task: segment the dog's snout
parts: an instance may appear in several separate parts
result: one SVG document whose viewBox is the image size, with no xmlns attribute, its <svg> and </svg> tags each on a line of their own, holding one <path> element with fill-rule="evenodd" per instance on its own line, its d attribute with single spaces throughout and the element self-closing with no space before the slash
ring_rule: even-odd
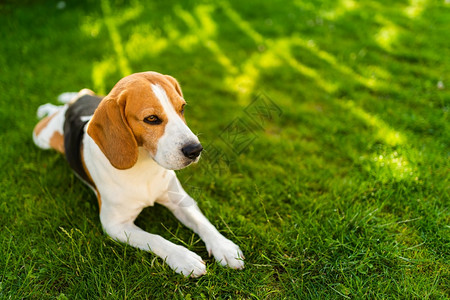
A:
<svg viewBox="0 0 450 300">
<path fill-rule="evenodd" d="M 198 157 L 203 149 L 202 145 L 199 143 L 197 144 L 189 144 L 185 146 L 181 149 L 185 157 L 192 159 L 194 159 Z"/>
</svg>

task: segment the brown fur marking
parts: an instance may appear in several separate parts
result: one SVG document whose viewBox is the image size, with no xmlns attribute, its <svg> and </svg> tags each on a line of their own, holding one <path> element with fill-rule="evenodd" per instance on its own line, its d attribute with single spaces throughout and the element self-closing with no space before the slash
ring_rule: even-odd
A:
<svg viewBox="0 0 450 300">
<path fill-rule="evenodd" d="M 49 143 L 52 148 L 63 154 L 65 153 L 64 141 L 64 137 L 58 132 L 54 132 L 54 133 L 51 138 Z"/>
<path fill-rule="evenodd" d="M 35 135 L 38 136 L 42 130 L 46 127 L 51 120 L 56 114 L 57 113 L 55 113 L 51 115 L 46 117 L 39 121 L 37 125 L 35 126 L 34 131 Z"/>
<path fill-rule="evenodd" d="M 138 156 L 138 146 L 144 146 L 152 155 L 156 155 L 158 141 L 164 133 L 165 126 L 168 121 L 161 104 L 151 89 L 151 84 L 159 84 L 165 91 L 173 106 L 180 116 L 185 121 L 180 112 L 182 106 L 185 102 L 182 96 L 181 88 L 173 77 L 163 75 L 153 72 L 146 72 L 129 75 L 118 82 L 107 96 L 102 100 L 89 125 L 87 131 L 113 166 L 118 169 L 129 169 L 136 163 Z M 145 117 L 155 114 L 164 122 L 158 125 L 150 125 L 144 122 Z"/>
</svg>

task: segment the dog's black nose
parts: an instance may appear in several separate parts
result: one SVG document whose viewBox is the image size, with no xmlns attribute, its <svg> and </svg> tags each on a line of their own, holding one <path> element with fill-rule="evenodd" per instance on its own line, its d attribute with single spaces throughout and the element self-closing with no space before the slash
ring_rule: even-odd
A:
<svg viewBox="0 0 450 300">
<path fill-rule="evenodd" d="M 194 159 L 198 157 L 203 149 L 202 145 L 199 143 L 197 144 L 191 144 L 187 145 L 182 148 L 182 151 L 185 157 L 192 159 Z"/>
</svg>

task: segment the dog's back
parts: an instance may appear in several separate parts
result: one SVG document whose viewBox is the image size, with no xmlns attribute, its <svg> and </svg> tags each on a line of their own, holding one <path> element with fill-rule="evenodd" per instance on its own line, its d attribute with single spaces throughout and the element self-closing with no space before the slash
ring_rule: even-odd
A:
<svg viewBox="0 0 450 300">
<path fill-rule="evenodd" d="M 37 116 L 41 119 L 35 127 L 33 131 L 33 140 L 36 145 L 42 149 L 54 149 L 59 152 L 65 154 L 64 139 L 64 125 L 66 112 L 70 105 L 76 101 L 84 95 L 93 95 L 94 93 L 86 88 L 77 93 L 64 93 L 58 96 L 58 101 L 63 104 L 59 106 L 48 103 L 39 107 L 37 111 Z"/>
</svg>

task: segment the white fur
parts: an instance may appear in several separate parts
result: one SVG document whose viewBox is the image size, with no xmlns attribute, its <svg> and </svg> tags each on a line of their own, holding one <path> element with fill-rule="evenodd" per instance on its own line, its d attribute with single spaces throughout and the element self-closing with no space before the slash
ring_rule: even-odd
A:
<svg viewBox="0 0 450 300">
<path fill-rule="evenodd" d="M 220 234 L 201 212 L 195 202 L 181 187 L 174 171 L 165 169 L 155 162 L 143 148 L 139 148 L 139 157 L 137 162 L 132 168 L 125 170 L 119 170 L 114 168 L 90 136 L 86 134 L 84 140 L 84 159 L 90 174 L 97 187 L 101 200 L 100 220 L 105 231 L 112 238 L 141 249 L 152 252 L 166 261 L 171 268 L 185 276 L 197 277 L 206 273 L 206 266 L 198 255 L 181 246 L 172 243 L 159 236 L 145 232 L 133 223 L 144 207 L 151 206 L 156 202 L 168 207 L 180 221 L 199 235 L 205 243 L 208 251 L 223 265 L 227 265 L 236 269 L 244 268 L 243 255 L 239 247 Z M 174 193 L 180 197 L 174 197 Z M 185 200 L 180 202 L 180 198 Z"/>
<path fill-rule="evenodd" d="M 168 169 L 177 170 L 185 167 L 193 161 L 186 158 L 183 154 L 181 150 L 182 147 L 189 144 L 199 144 L 198 138 L 192 132 L 177 113 L 170 101 L 164 89 L 160 85 L 152 84 L 151 87 L 153 91 L 163 108 L 168 119 L 168 123 L 166 125 L 164 133 L 159 139 L 155 159 L 160 165 Z M 199 157 L 195 160 L 198 161 Z"/>
<path fill-rule="evenodd" d="M 84 122 L 88 121 L 92 119 L 93 115 L 88 115 L 90 116 L 81 116 L 80 119 L 83 123 Z"/>
<path fill-rule="evenodd" d="M 61 107 L 48 103 L 38 107 L 37 113 L 37 117 L 40 119 L 53 114 L 59 110 L 60 110 Z"/>
<path fill-rule="evenodd" d="M 35 144 L 39 147 L 43 149 L 51 149 L 50 141 L 55 132 L 57 132 L 63 135 L 63 129 L 65 117 L 65 113 L 68 107 L 67 105 L 61 106 L 57 106 L 50 104 L 46 104 L 39 107 L 37 113 L 38 117 L 42 118 L 47 115 L 54 115 L 49 122 L 46 127 L 41 130 L 38 136 L 33 131 L 33 140 Z"/>
<path fill-rule="evenodd" d="M 67 92 L 60 94 L 57 98 L 60 103 L 65 103 L 63 104 L 71 103 L 75 101 L 82 96 L 87 95 L 94 95 L 94 93 L 92 90 L 88 89 L 84 88 L 86 89 L 83 89 L 78 92 Z"/>
<path fill-rule="evenodd" d="M 79 97 L 79 93 L 75 92 L 67 92 L 60 94 L 58 97 L 58 101 L 61 103 L 68 103 Z"/>
</svg>

